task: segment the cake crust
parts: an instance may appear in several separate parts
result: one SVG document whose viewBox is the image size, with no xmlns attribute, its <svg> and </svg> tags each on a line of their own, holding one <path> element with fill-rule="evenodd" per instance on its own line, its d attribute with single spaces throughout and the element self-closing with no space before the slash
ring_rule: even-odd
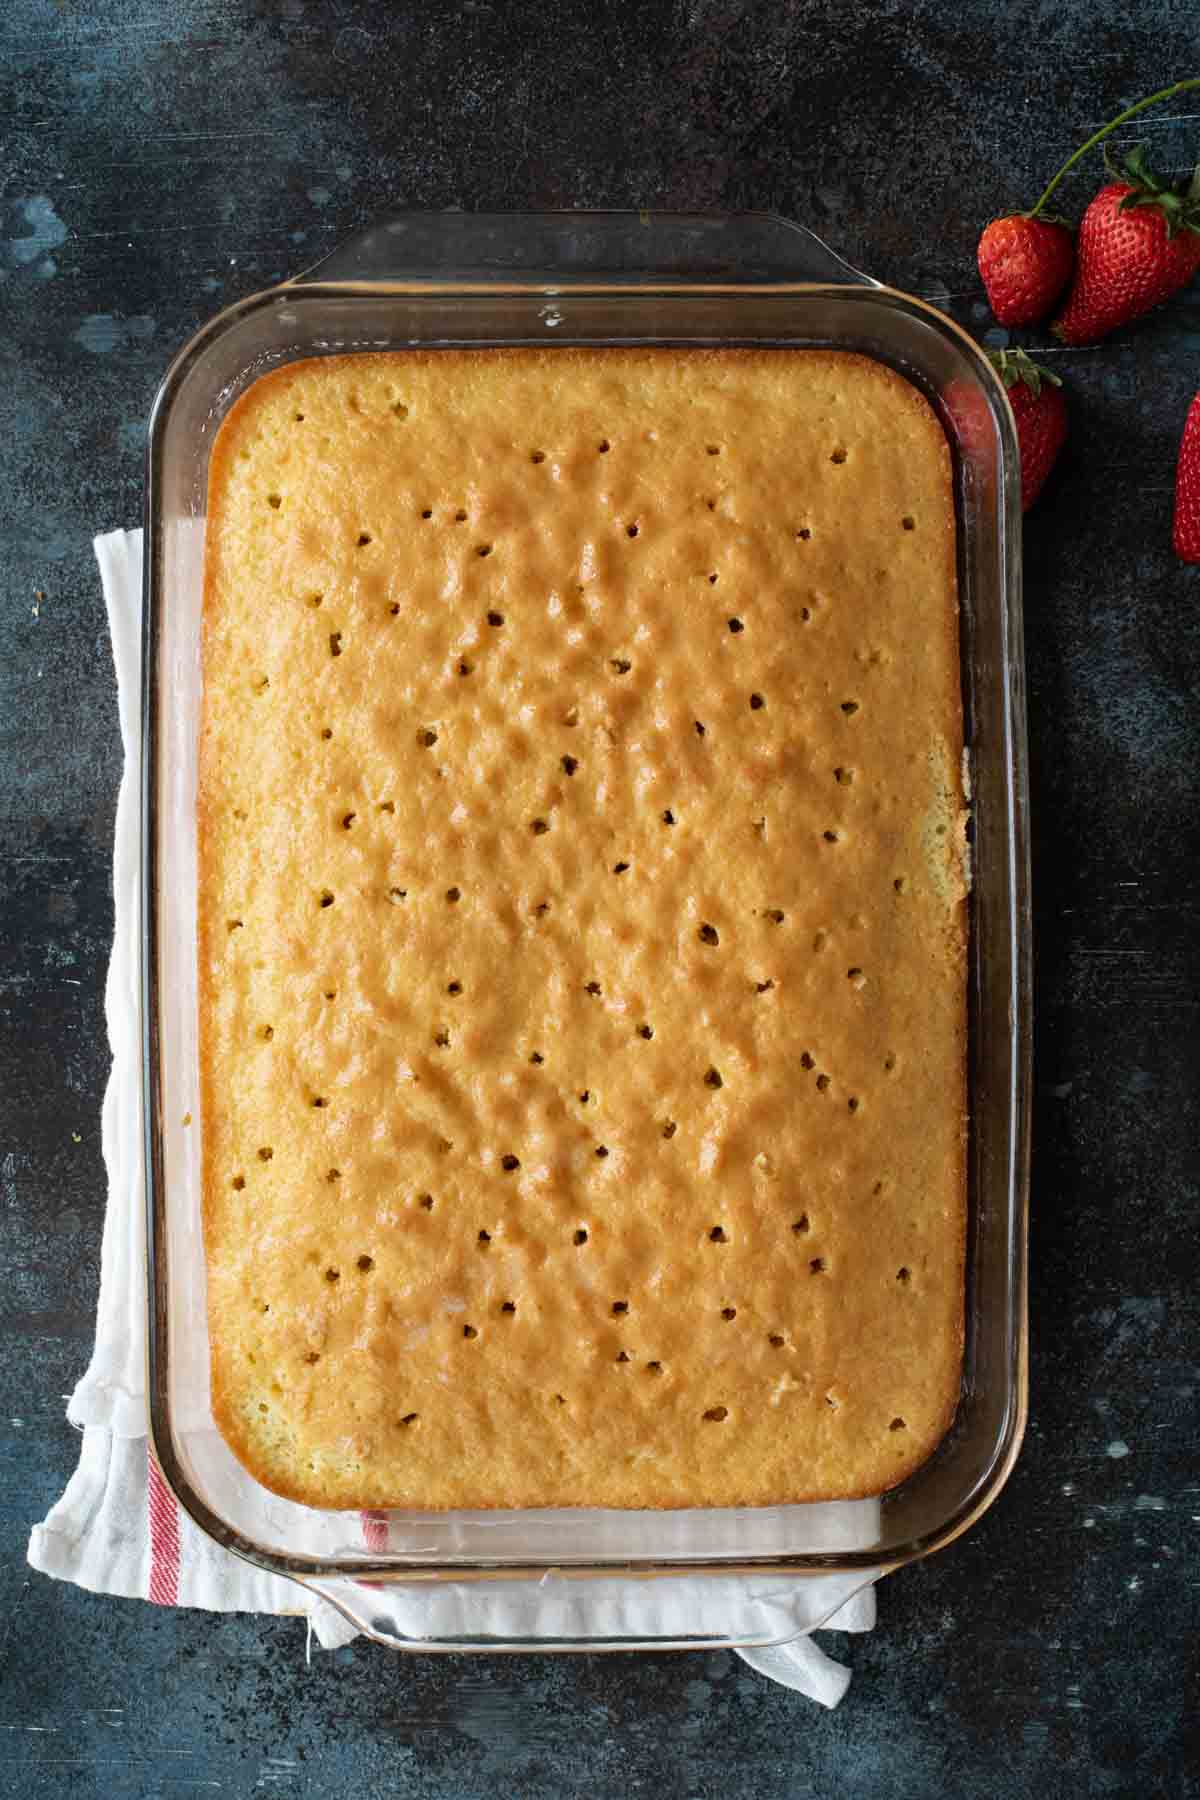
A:
<svg viewBox="0 0 1200 1800">
<path fill-rule="evenodd" d="M 223 421 L 210 462 L 199 793 L 199 1004 L 205 1229 L 214 1415 L 235 1454 L 272 1491 L 327 1507 L 731 1506 L 861 1497 L 891 1488 L 930 1455 L 953 1419 L 961 1374 L 965 1216 L 965 856 L 954 516 L 947 442 L 922 395 L 872 358 L 823 351 L 554 348 L 343 355 L 289 365 L 256 381 Z"/>
</svg>

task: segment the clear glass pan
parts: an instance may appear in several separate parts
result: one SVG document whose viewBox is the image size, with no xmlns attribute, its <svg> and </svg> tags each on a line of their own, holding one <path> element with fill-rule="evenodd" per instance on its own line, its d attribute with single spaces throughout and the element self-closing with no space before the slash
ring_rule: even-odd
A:
<svg viewBox="0 0 1200 1800">
<path fill-rule="evenodd" d="M 868 1579 L 949 1544 L 997 1497 L 1019 1451 L 1027 1404 L 1026 1250 L 1030 1043 L 1030 923 L 1018 449 L 1004 390 L 977 346 L 933 307 L 854 272 L 802 227 L 765 215 L 560 214 L 536 215 L 401 215 L 376 225 L 305 276 L 239 303 L 218 316 L 175 359 L 154 402 L 149 446 L 143 668 L 143 1011 L 149 1263 L 151 1431 L 158 1459 L 182 1506 L 210 1536 L 261 1567 L 303 1580 L 382 1641 L 419 1648 L 574 1648 L 779 1641 L 819 1622 Z M 312 1510 L 269 1495 L 233 1458 L 211 1420 L 199 1189 L 198 1119 L 195 910 L 195 793 L 204 522 L 209 454 L 223 414 L 262 372 L 294 359 L 348 351 L 541 343 L 819 346 L 865 351 L 906 374 L 938 408 L 954 450 L 965 712 L 971 783 L 974 874 L 970 925 L 970 1129 L 966 1347 L 961 1401 L 952 1431 L 931 1460 L 882 1500 L 839 1505 L 635 1514 L 598 1511 L 361 1515 Z M 712 1604 L 679 1609 L 670 1576 L 706 1576 Z M 660 1582 L 650 1604 L 625 1605 L 633 1578 Z M 555 1602 L 530 1608 L 534 1591 Z"/>
</svg>

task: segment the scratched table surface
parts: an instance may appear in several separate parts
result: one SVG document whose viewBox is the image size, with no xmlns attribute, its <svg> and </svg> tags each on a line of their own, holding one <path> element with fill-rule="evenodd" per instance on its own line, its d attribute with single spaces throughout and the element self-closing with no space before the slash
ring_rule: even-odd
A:
<svg viewBox="0 0 1200 1800">
<path fill-rule="evenodd" d="M 833 1715 L 763 1681 L 730 1654 L 402 1660 L 362 1643 L 308 1662 L 296 1621 L 211 1617 L 90 1595 L 32 1574 L 23 1561 L 28 1531 L 61 1492 L 79 1448 L 62 1412 L 90 1350 L 104 1190 L 98 1111 L 108 1063 L 101 1000 L 112 917 L 109 861 L 120 756 L 110 657 L 90 540 L 95 529 L 140 521 L 147 408 L 168 358 L 214 311 L 308 264 L 382 207 L 770 207 L 810 223 L 852 260 L 988 333 L 972 252 L 982 221 L 1032 197 L 1084 132 L 1195 61 L 1195 12 L 1186 0 L 1034 0 L 1010 9 L 988 0 L 682 0 L 671 6 L 423 0 L 10 0 L 0 12 L 0 818 L 0 1083 L 3 1232 L 0 1238 L 0 1793 L 21 1796 L 333 1795 L 690 1797 L 1179 1795 L 1196 1792 L 1197 1324 L 1196 696 L 1200 574 L 1169 553 L 1173 457 L 1200 363 L 1200 290 L 1096 350 L 1054 355 L 1070 394 L 1073 444 L 1024 534 L 1037 943 L 1031 1421 L 1023 1457 L 1002 1499 L 964 1541 L 884 1584 L 877 1633 L 841 1642 L 856 1679 Z M 1174 170 L 1200 149 L 1200 117 L 1176 105 L 1135 132 Z M 1078 210 L 1091 189 L 1078 177 L 1064 199 Z"/>
</svg>

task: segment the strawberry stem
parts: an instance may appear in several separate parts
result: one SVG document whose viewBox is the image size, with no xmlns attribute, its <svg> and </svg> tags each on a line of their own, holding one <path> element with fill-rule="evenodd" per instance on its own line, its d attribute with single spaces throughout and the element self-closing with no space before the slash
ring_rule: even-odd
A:
<svg viewBox="0 0 1200 1800">
<path fill-rule="evenodd" d="M 1120 125 L 1150 107 L 1186 91 L 1200 87 L 1200 76 L 1180 81 L 1140 101 L 1123 111 L 1094 134 L 1072 154 L 1055 175 L 1027 216 L 1034 219 L 1041 212 L 1064 177 L 1086 154 Z"/>
</svg>

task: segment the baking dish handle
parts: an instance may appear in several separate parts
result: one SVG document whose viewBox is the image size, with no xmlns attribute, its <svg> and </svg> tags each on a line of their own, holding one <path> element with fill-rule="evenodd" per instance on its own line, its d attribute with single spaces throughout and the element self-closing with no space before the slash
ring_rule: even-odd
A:
<svg viewBox="0 0 1200 1800">
<path fill-rule="evenodd" d="M 521 283 L 557 290 L 600 282 L 656 286 L 684 283 L 801 284 L 875 287 L 879 284 L 844 261 L 808 228 L 779 216 L 760 212 L 563 211 L 539 213 L 396 212 L 381 217 L 295 279 L 300 284 L 360 284 Z"/>
<path fill-rule="evenodd" d="M 497 1570 L 493 1580 L 416 1582 L 390 1577 L 378 1581 L 321 1577 L 304 1579 L 303 1585 L 332 1604 L 357 1631 L 394 1650 L 477 1652 L 768 1648 L 784 1646 L 822 1627 L 855 1596 L 888 1572 L 891 1565 L 844 1571 L 811 1571 L 788 1577 L 775 1572 L 748 1578 L 728 1575 L 574 1578 L 565 1570 L 524 1571 L 522 1580 Z"/>
</svg>

